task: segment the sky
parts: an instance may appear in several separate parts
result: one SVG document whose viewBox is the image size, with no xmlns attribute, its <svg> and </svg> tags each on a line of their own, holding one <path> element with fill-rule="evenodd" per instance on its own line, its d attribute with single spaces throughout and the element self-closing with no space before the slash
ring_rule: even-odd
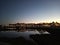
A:
<svg viewBox="0 0 60 45">
<path fill-rule="evenodd" d="M 5 24 L 14 23 L 18 23 L 16 22 L 21 23 L 34 23 L 47 22 L 53 22 L 51 21 L 57 22 L 55 21 L 60 22 L 60 1 L 58 0 L 0 0 L 0 24 Z"/>
</svg>

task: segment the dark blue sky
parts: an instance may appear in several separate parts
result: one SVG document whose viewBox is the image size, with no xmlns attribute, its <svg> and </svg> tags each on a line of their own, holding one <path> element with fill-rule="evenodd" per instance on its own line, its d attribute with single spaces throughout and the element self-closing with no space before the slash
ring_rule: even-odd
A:
<svg viewBox="0 0 60 45">
<path fill-rule="evenodd" d="M 56 23 L 56 21 L 59 22 L 60 22 L 60 1 L 56 0 L 55 1 L 53 0 L 0 0 L 0 24 L 4 24 L 13 23 L 19 22 L 26 23 L 33 23 L 46 22 L 50 22 L 55 21 Z"/>
</svg>

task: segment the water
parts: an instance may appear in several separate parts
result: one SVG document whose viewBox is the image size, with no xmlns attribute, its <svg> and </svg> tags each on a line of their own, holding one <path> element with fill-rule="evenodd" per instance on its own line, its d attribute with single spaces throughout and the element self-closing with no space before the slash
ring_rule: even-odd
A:
<svg viewBox="0 0 60 45">
<path fill-rule="evenodd" d="M 40 32 L 36 30 L 31 31 L 30 29 L 29 31 L 27 30 L 23 32 L 11 31 L 1 31 L 0 33 L 0 37 L 3 37 L 14 38 L 22 36 L 23 37 L 26 39 L 30 39 L 29 35 L 30 36 L 31 34 L 35 34 L 33 35 L 38 34 L 50 34 L 50 33 L 46 31 L 47 32 L 40 31 Z"/>
</svg>

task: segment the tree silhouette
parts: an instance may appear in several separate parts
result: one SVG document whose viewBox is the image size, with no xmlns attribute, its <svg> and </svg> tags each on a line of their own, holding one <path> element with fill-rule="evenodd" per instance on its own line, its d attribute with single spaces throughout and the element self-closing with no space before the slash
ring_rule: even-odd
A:
<svg viewBox="0 0 60 45">
<path fill-rule="evenodd" d="M 16 29 L 19 33 L 20 27 L 19 26 L 16 26 Z"/>
</svg>

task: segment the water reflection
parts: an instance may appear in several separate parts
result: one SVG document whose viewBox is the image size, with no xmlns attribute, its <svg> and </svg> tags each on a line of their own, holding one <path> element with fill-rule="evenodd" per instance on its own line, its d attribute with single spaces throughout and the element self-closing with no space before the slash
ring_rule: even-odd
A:
<svg viewBox="0 0 60 45">
<path fill-rule="evenodd" d="M 0 33 L 0 37 L 3 37 L 14 38 L 22 36 L 23 37 L 26 39 L 30 39 L 29 35 L 30 37 L 31 34 L 35 34 L 33 35 L 38 34 L 51 34 L 49 32 L 41 30 L 42 31 L 37 31 L 36 29 L 34 30 L 29 29 L 25 31 L 16 32 L 18 31 L 1 31 Z"/>
</svg>

